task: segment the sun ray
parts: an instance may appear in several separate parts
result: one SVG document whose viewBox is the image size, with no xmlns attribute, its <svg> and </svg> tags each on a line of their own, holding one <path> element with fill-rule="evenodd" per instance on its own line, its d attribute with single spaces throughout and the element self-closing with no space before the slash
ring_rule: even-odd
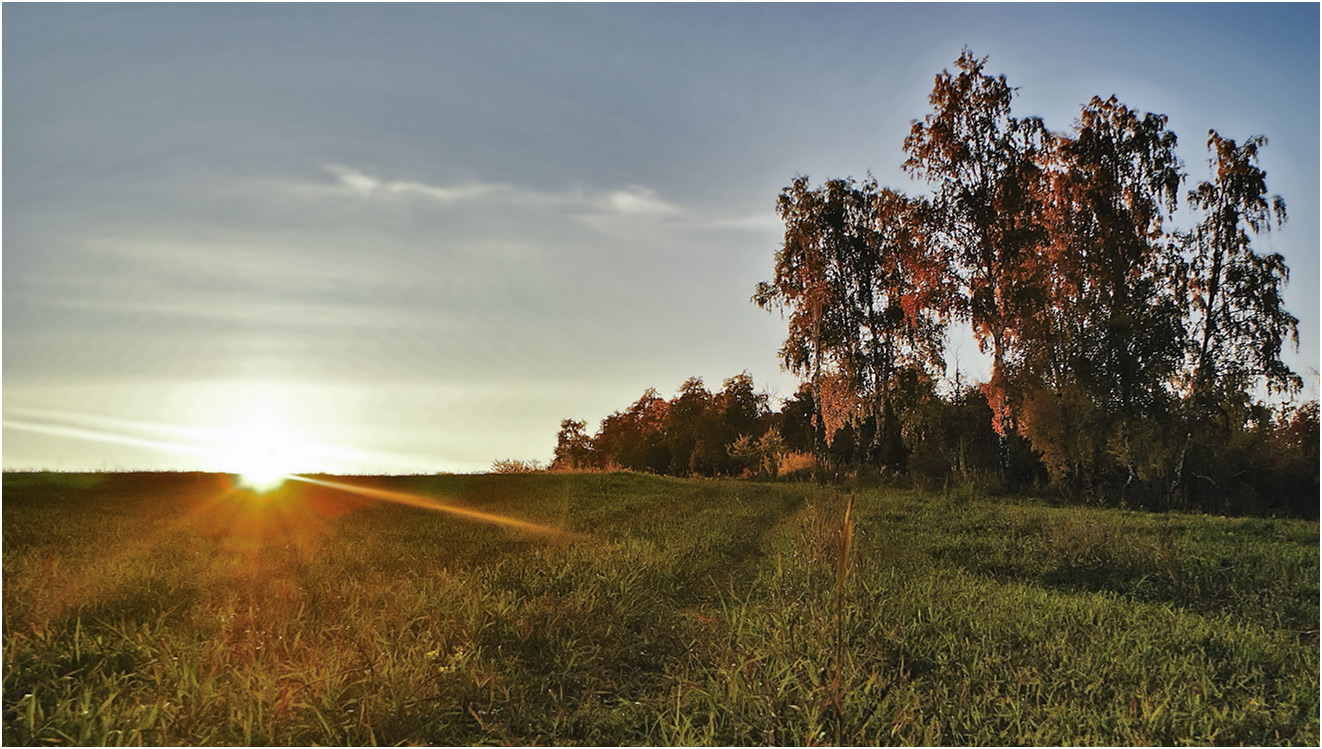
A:
<svg viewBox="0 0 1322 749">
<path fill-rule="evenodd" d="M 532 533 L 553 536 L 577 536 L 573 532 L 525 520 L 448 504 L 440 500 L 407 493 L 378 489 L 305 476 L 289 476 L 293 480 L 318 485 L 366 497 L 453 515 Z"/>
<path fill-rule="evenodd" d="M 159 450 L 205 456 L 214 456 L 218 453 L 214 448 L 198 445 L 190 445 L 123 434 L 92 428 L 5 418 L 3 422 L 3 427 L 41 434 Z"/>
</svg>

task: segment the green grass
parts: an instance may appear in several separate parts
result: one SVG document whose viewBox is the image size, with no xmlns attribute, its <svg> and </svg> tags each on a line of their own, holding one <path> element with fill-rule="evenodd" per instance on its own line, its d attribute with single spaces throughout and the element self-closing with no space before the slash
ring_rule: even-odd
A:
<svg viewBox="0 0 1322 749">
<path fill-rule="evenodd" d="M 572 531 L 549 537 L 303 485 L 262 500 L 227 491 L 219 478 L 200 475 L 111 475 L 92 479 L 5 474 L 3 504 L 3 739 L 6 744 L 1026 744 L 1318 744 L 1318 525 L 1299 521 L 1155 515 L 963 496 L 957 500 L 874 489 L 857 494 L 847 565 L 838 565 L 846 497 L 829 488 L 611 474 L 373 478 L 371 484 Z"/>
</svg>

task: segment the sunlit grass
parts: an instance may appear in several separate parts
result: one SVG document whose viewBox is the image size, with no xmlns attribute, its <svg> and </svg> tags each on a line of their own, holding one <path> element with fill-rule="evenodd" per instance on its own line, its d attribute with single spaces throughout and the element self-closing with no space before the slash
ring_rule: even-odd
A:
<svg viewBox="0 0 1322 749">
<path fill-rule="evenodd" d="M 4 476 L 4 739 L 7 744 L 801 744 L 808 743 L 1081 744 L 1224 743 L 1316 745 L 1318 738 L 1318 524 L 1293 521 L 1150 515 L 969 498 L 954 501 L 883 490 L 858 492 L 846 523 L 846 497 L 824 488 L 595 474 L 419 477 L 347 483 L 573 533 L 545 534 L 295 481 L 252 503 L 229 482 L 210 476 L 110 476 L 93 481 Z"/>
</svg>

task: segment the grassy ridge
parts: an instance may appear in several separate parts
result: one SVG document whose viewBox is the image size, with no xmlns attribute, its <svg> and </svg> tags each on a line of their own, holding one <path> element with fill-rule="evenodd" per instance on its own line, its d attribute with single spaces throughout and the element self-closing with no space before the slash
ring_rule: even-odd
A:
<svg viewBox="0 0 1322 749">
<path fill-rule="evenodd" d="M 857 495 L 848 565 L 838 565 L 845 498 L 826 488 L 615 475 L 528 475 L 373 479 L 375 485 L 573 531 L 551 538 L 304 485 L 258 500 L 230 491 L 217 476 L 184 475 L 4 477 L 4 742 L 8 744 L 433 743 L 447 744 L 1158 743 L 1316 744 L 1318 740 L 1318 528 L 1317 523 L 1143 514 L 876 490 Z"/>
</svg>

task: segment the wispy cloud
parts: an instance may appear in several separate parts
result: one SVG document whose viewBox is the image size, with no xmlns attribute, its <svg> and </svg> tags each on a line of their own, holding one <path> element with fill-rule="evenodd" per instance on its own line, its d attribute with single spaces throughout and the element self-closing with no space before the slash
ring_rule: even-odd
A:
<svg viewBox="0 0 1322 749">
<path fill-rule="evenodd" d="M 390 180 L 377 177 L 365 171 L 340 164 L 325 164 L 322 168 L 334 178 L 334 184 L 342 194 L 350 194 L 367 199 L 395 200 L 420 199 L 441 206 L 477 201 L 529 207 L 541 206 L 582 218 L 616 217 L 635 218 L 677 217 L 685 213 L 681 207 L 664 199 L 653 189 L 638 184 L 611 190 L 584 190 L 544 191 L 520 187 L 500 182 L 471 182 L 449 185 L 432 184 L 418 180 Z"/>
<path fill-rule="evenodd" d="M 778 229 L 780 225 L 774 214 L 742 216 L 715 216 L 691 209 L 666 199 L 657 190 L 639 183 L 616 188 L 540 190 L 499 182 L 472 181 L 454 184 L 435 184 L 415 179 L 393 180 L 374 175 L 366 170 L 341 164 L 327 163 L 321 168 L 333 178 L 329 183 L 303 184 L 299 189 L 303 194 L 351 196 L 366 201 L 378 201 L 382 203 L 419 202 L 439 208 L 498 206 L 513 206 L 533 210 L 553 211 L 560 216 L 603 233 L 616 234 L 634 232 L 641 223 L 653 228 L 730 230 L 760 232 Z"/>
<path fill-rule="evenodd" d="M 660 198 L 654 190 L 640 186 L 631 186 L 625 189 L 609 192 L 600 203 L 607 212 L 625 216 L 670 216 L 680 214 L 681 208 Z"/>
<path fill-rule="evenodd" d="M 449 204 L 491 195 L 515 196 L 518 192 L 508 185 L 500 183 L 471 183 L 444 187 L 431 185 L 418 181 L 386 181 L 349 167 L 336 164 L 327 164 L 323 168 L 335 177 L 337 182 L 362 197 L 377 195 L 423 198 L 441 204 Z"/>
</svg>

